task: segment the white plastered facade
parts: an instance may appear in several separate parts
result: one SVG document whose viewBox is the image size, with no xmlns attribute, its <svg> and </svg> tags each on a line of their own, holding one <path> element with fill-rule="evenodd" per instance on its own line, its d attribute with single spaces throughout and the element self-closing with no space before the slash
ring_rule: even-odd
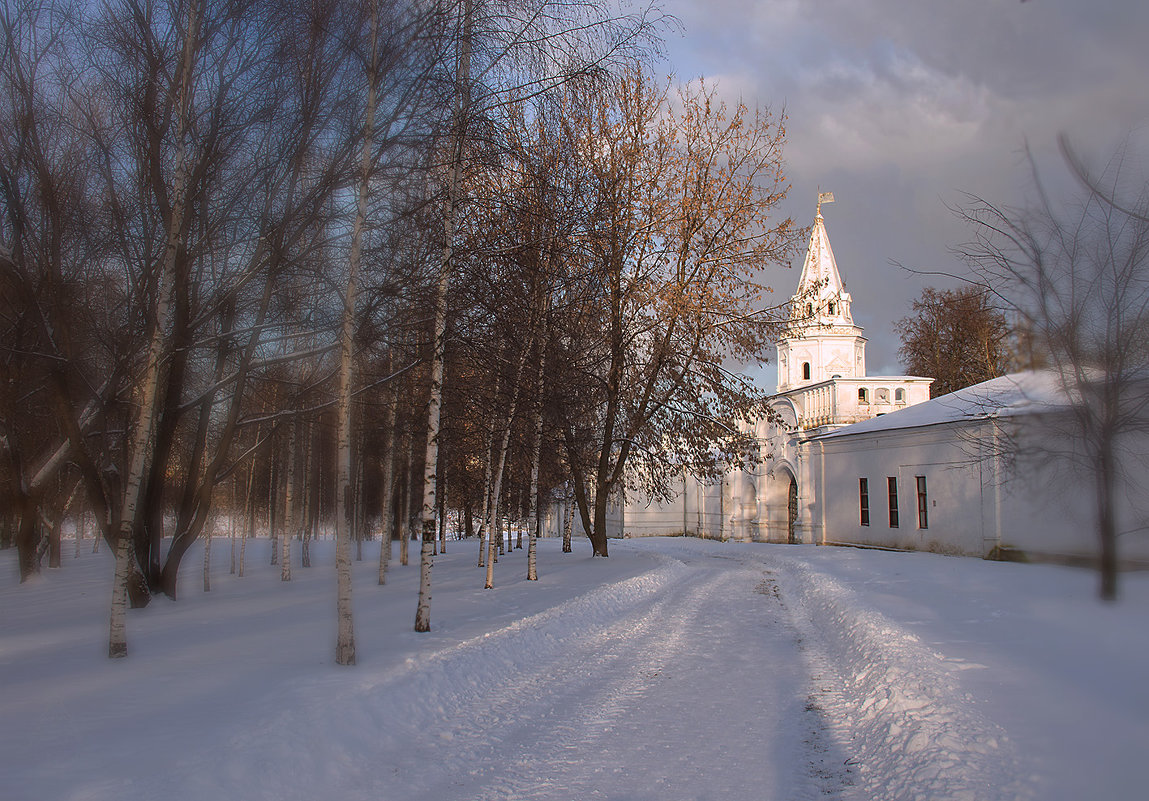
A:
<svg viewBox="0 0 1149 801">
<path fill-rule="evenodd" d="M 1007 375 L 930 401 L 931 379 L 911 376 L 868 376 L 865 369 L 865 339 L 851 318 L 851 299 L 841 279 L 820 213 L 815 220 L 788 332 L 778 343 L 779 384 L 771 402 L 775 417 L 752 424 L 762 461 L 748 469 L 728 473 L 720 483 L 705 485 L 687 474 L 680 478 L 682 490 L 669 504 L 628 501 L 611 520 L 613 536 L 682 534 L 733 540 L 847 545 L 918 550 L 979 557 L 1013 553 L 1035 560 L 1090 562 L 1098 556 L 1092 476 L 1081 460 L 1069 457 L 1080 445 L 1056 425 L 1067 406 L 1051 373 Z M 1124 477 L 1115 508 L 1120 538 L 1119 558 L 1124 565 L 1149 566 L 1149 436 L 1149 419 L 1122 443 Z"/>
</svg>

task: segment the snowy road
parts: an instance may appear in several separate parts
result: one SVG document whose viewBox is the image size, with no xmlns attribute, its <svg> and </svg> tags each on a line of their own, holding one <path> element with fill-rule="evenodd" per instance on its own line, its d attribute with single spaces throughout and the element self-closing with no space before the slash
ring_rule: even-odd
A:
<svg viewBox="0 0 1149 801">
<path fill-rule="evenodd" d="M 816 723 L 805 710 L 805 669 L 796 639 L 759 564 L 731 564 L 706 557 L 690 557 L 610 588 L 602 597 L 584 598 L 499 631 L 473 645 L 478 652 L 490 646 L 490 639 L 525 639 L 524 644 L 506 643 L 513 652 L 530 656 L 530 661 L 499 676 L 484 676 L 486 693 L 456 700 L 410 733 L 416 754 L 428 754 L 448 743 L 451 753 L 467 755 L 460 766 L 445 765 L 436 781 L 428 786 L 425 765 L 413 760 L 396 777 L 396 797 L 436 799 L 663 799 L 796 798 L 799 786 L 809 785 L 809 765 L 817 735 L 791 742 L 790 735 Z M 442 675 L 465 673 L 482 662 L 468 660 L 466 650 L 443 657 Z"/>
<path fill-rule="evenodd" d="M 748 549 L 686 539 L 618 543 L 617 553 L 648 561 L 648 569 L 460 641 L 452 639 L 345 693 L 325 695 L 321 706 L 297 705 L 252 730 L 251 718 L 212 760 L 230 766 L 222 776 L 241 775 L 247 765 L 291 762 L 291 769 L 261 779 L 269 797 L 310 799 L 334 789 L 353 797 L 447 801 L 598 799 L 632 801 L 673 799 L 920 798 L 940 799 L 1026 798 L 1005 733 L 969 706 L 949 667 L 894 623 L 854 603 L 847 589 L 780 550 Z M 378 750 L 328 735 L 323 746 L 301 740 L 285 753 L 279 732 L 307 733 L 329 729 L 331 719 L 356 721 L 350 731 L 379 731 Z M 198 795 L 208 799 L 226 790 L 209 784 Z M 340 758 L 356 751 L 372 754 L 367 760 Z M 198 782 L 189 770 L 186 785 Z"/>
<path fill-rule="evenodd" d="M 358 666 L 334 667 L 334 588 L 327 542 L 318 544 L 316 565 L 285 584 L 266 562 L 266 541 L 253 543 L 248 577 L 228 576 L 226 547 L 213 549 L 216 578 L 208 595 L 195 587 L 201 565 L 188 561 L 180 602 L 158 601 L 129 617 L 129 659 L 112 662 L 104 657 L 111 560 L 106 553 L 77 556 L 33 585 L 0 584 L 0 796 L 7 801 L 215 801 L 221 799 L 384 801 L 562 801 L 566 799 L 774 801 L 805 799 L 932 801 L 975 799 L 1126 799 L 1139 793 L 1149 744 L 1149 638 L 1142 620 L 1149 605 L 1149 576 L 1126 576 L 1124 604 L 1104 608 L 1092 600 L 1093 577 L 1084 571 L 915 554 L 660 539 L 615 542 L 609 560 L 558 552 L 558 542 L 541 543 L 541 582 L 525 582 L 525 552 L 511 552 L 497 565 L 495 590 L 483 590 L 471 543 L 456 544 L 436 561 L 431 634 L 411 632 L 417 568 L 393 566 L 387 587 L 376 586 L 372 557 L 354 564 Z"/>
<path fill-rule="evenodd" d="M 292 752 L 290 770 L 261 778 L 265 797 L 307 799 L 326 795 L 435 801 L 517 799 L 782 799 L 835 796 L 849 774 L 843 758 L 829 749 L 816 710 L 808 708 L 809 672 L 797 635 L 760 560 L 732 560 L 694 552 L 688 545 L 678 555 L 654 554 L 649 569 L 460 642 L 426 652 L 389 672 L 315 704 L 295 706 L 252 730 L 251 721 L 214 756 L 225 769 L 202 780 L 191 765 L 180 783 L 205 799 L 225 791 L 218 778 L 240 775 L 251 764 L 282 762 Z M 350 721 L 350 731 L 379 731 L 377 747 L 357 743 L 284 742 L 318 730 L 329 731 L 331 718 Z M 337 759 L 343 749 L 359 751 L 357 759 Z"/>
</svg>

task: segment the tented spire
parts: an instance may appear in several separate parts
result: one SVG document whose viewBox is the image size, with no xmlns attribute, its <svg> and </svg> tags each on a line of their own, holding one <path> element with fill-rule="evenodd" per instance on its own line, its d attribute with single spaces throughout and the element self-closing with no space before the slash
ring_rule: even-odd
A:
<svg viewBox="0 0 1149 801">
<path fill-rule="evenodd" d="M 818 210 L 811 231 L 809 245 L 797 290 L 791 301 L 790 323 L 785 336 L 778 341 L 778 391 L 783 392 L 798 387 L 839 377 L 859 377 L 865 375 L 865 340 L 861 328 L 854 324 L 851 312 L 851 297 L 844 287 L 820 211 L 821 204 L 833 201 L 830 193 L 820 193 Z"/>
<path fill-rule="evenodd" d="M 850 296 L 845 290 L 829 240 L 820 208 L 822 203 L 831 201 L 824 196 L 831 193 L 822 193 L 819 197 L 818 211 L 813 224 L 808 248 L 794 303 L 795 317 L 802 319 L 818 318 L 818 322 L 833 324 L 853 324 L 849 309 Z"/>
</svg>

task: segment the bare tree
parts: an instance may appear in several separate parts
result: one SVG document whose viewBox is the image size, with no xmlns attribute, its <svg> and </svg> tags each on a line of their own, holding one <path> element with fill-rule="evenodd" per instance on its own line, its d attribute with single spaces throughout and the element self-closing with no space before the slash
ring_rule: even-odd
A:
<svg viewBox="0 0 1149 801">
<path fill-rule="evenodd" d="M 1041 433 L 1056 458 L 1075 461 L 1093 485 L 1093 509 L 1100 560 L 1100 597 L 1113 601 L 1118 593 L 1119 496 L 1130 471 L 1143 470 L 1144 437 L 1149 427 L 1149 184 L 1127 191 L 1124 152 L 1118 152 L 1103 171 L 1095 173 L 1085 167 L 1064 138 L 1061 149 L 1081 191 L 1067 203 L 1047 193 L 1031 158 L 1031 166 L 1036 186 L 1036 204 L 1024 210 L 996 206 L 975 196 L 957 212 L 973 231 L 974 240 L 959 250 L 973 272 L 974 280 L 1014 311 L 1042 345 L 1067 407 L 1063 412 L 1038 416 L 1052 427 Z"/>
</svg>

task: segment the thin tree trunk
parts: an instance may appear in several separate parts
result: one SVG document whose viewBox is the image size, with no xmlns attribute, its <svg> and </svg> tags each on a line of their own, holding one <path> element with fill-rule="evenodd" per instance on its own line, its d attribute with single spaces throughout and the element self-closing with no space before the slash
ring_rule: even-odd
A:
<svg viewBox="0 0 1149 801">
<path fill-rule="evenodd" d="M 522 374 L 527 357 L 531 349 L 531 344 L 527 343 L 523 350 L 517 365 L 514 380 L 511 403 L 508 410 L 506 425 L 498 451 L 492 495 L 494 502 L 493 506 L 497 506 L 501 499 L 501 493 L 502 481 L 511 432 L 521 391 Z M 494 541 L 488 549 L 488 559 L 486 575 L 485 589 L 493 589 Z M 503 553 L 502 525 L 495 525 L 493 533 L 497 534 L 499 553 Z"/>
<path fill-rule="evenodd" d="M 235 521 L 236 512 L 237 492 L 236 487 L 238 479 L 238 475 L 233 473 L 231 487 L 231 499 L 228 516 L 229 522 L 230 556 L 230 569 L 229 574 L 233 576 L 236 572 L 236 519 Z"/>
<path fill-rule="evenodd" d="M 303 522 L 304 526 L 301 548 L 301 567 L 306 568 L 311 567 L 310 544 L 317 524 L 319 512 L 318 508 L 319 504 L 318 493 L 320 483 L 316 478 L 314 466 L 316 449 L 314 445 L 314 435 L 311 424 L 308 423 L 308 435 L 304 461 L 305 465 L 304 472 L 305 480 L 302 493 L 304 502 Z"/>
<path fill-rule="evenodd" d="M 497 557 L 498 541 L 497 520 L 498 514 L 497 499 L 492 492 L 488 510 L 487 522 L 486 564 L 485 583 L 484 588 L 488 589 L 493 588 L 493 567 Z"/>
<path fill-rule="evenodd" d="M 249 470 L 245 504 L 246 522 L 241 538 L 238 569 L 238 577 L 245 577 L 246 549 L 248 540 L 255 535 L 256 512 L 255 507 L 254 482 L 256 466 L 255 454 L 251 455 L 252 460 Z M 259 440 L 259 432 L 257 428 L 256 440 Z"/>
<path fill-rule="evenodd" d="M 378 585 L 384 585 L 391 556 L 391 542 L 394 532 L 395 506 L 394 492 L 395 476 L 394 465 L 398 435 L 396 427 L 398 404 L 397 392 L 393 391 L 390 399 L 387 424 L 388 440 L 384 455 L 382 489 L 382 511 L 380 553 L 378 577 Z"/>
<path fill-rule="evenodd" d="M 470 88 L 472 17 L 472 0 L 464 0 L 462 33 L 459 52 L 452 160 L 449 168 L 447 205 L 444 215 L 444 244 L 435 303 L 434 350 L 431 364 L 430 387 L 427 420 L 426 461 L 424 467 L 423 503 L 421 513 L 421 563 L 419 593 L 414 627 L 417 632 L 430 631 L 431 581 L 435 532 L 434 512 L 436 503 L 439 439 L 445 360 L 445 338 L 447 297 L 454 256 L 453 239 L 460 206 L 460 188 L 468 117 L 470 113 Z"/>
<path fill-rule="evenodd" d="M 403 476 L 402 491 L 400 495 L 400 511 L 398 517 L 400 554 L 399 561 L 401 566 L 407 566 L 409 562 L 410 498 L 413 491 L 410 480 L 413 464 L 413 458 L 409 433 L 404 439 L 405 461 L 405 470 Z"/>
<path fill-rule="evenodd" d="M 362 501 L 363 495 L 364 469 L 362 458 L 356 461 L 354 500 L 352 518 L 354 522 L 353 531 L 354 540 L 356 545 L 356 561 L 363 561 L 362 547 L 365 523 L 365 506 Z M 361 440 L 359 452 L 362 453 Z"/>
<path fill-rule="evenodd" d="M 1110 434 L 1102 434 L 1099 446 L 1098 465 L 1095 476 L 1098 510 L 1098 526 L 1100 553 L 1100 585 L 1099 594 L 1101 599 L 1110 602 L 1117 600 L 1118 589 L 1117 533 L 1115 493 L 1116 474 L 1114 450 Z"/>
<path fill-rule="evenodd" d="M 492 537 L 491 528 L 488 524 L 492 500 L 491 496 L 493 477 L 493 454 L 496 412 L 492 409 L 488 426 L 485 446 L 486 460 L 482 514 L 480 518 L 478 566 L 483 568 L 486 564 L 487 541 Z M 493 398 L 498 398 L 501 380 L 497 376 Z"/>
<path fill-rule="evenodd" d="M 278 496 L 278 485 L 280 478 L 273 449 L 269 449 L 268 453 L 269 465 L 268 518 L 270 545 L 270 565 L 274 566 L 278 564 L 279 542 L 279 520 L 277 500 Z"/>
<path fill-rule="evenodd" d="M 367 67 L 368 91 L 357 194 L 356 211 L 352 229 L 347 289 L 344 304 L 340 343 L 340 372 L 338 413 L 336 519 L 337 608 L 338 622 L 338 636 L 336 650 L 336 662 L 341 665 L 352 665 L 356 662 L 351 599 L 350 533 L 348 529 L 352 509 L 351 486 L 351 393 L 353 378 L 353 340 L 363 235 L 374 145 L 374 122 L 377 90 L 379 9 L 376 2 L 371 9 L 370 57 Z"/>
<path fill-rule="evenodd" d="M 572 553 L 572 533 L 574 513 L 574 508 L 573 499 L 568 497 L 566 501 L 566 507 L 564 515 L 562 553 Z"/>
<path fill-rule="evenodd" d="M 291 581 L 291 561 L 290 557 L 291 539 L 295 532 L 296 480 L 296 466 L 297 422 L 293 420 L 289 423 L 285 490 L 284 495 L 283 528 L 281 562 L 281 581 Z"/>
<path fill-rule="evenodd" d="M 539 345 L 540 352 L 536 377 L 536 401 L 533 452 L 529 504 L 528 523 L 531 527 L 528 548 L 528 580 L 537 580 L 537 541 L 540 531 L 541 511 L 538 504 L 539 484 L 539 476 L 541 457 L 543 425 L 543 393 L 546 347 L 546 337 L 541 335 Z"/>
<path fill-rule="evenodd" d="M 439 551 L 439 553 L 446 554 L 446 514 L 447 492 L 447 482 L 445 472 L 441 481 L 441 490 L 438 500 Z"/>
<path fill-rule="evenodd" d="M 210 592 L 210 569 L 211 547 L 213 538 L 214 520 L 205 526 L 204 535 L 203 580 L 203 592 Z"/>
</svg>

